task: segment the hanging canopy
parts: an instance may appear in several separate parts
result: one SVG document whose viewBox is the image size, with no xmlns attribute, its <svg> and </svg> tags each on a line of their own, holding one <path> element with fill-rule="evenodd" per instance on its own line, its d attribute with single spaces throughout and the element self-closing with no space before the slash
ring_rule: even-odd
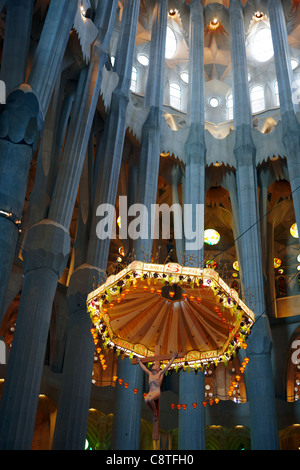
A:
<svg viewBox="0 0 300 470">
<path fill-rule="evenodd" d="M 154 356 L 156 346 L 159 346 L 162 357 L 177 352 L 180 356 L 174 362 L 172 367 L 192 364 L 195 368 L 208 365 L 212 362 L 228 362 L 238 349 L 243 346 L 254 322 L 254 314 L 240 299 L 237 292 L 229 287 L 220 277 L 214 269 L 183 267 L 175 263 L 163 265 L 146 263 L 135 261 L 115 276 L 110 276 L 107 281 L 88 296 L 87 307 L 94 326 L 93 331 L 97 332 L 105 346 L 112 347 L 118 352 L 122 352 L 131 357 L 149 358 L 149 363 Z"/>
</svg>

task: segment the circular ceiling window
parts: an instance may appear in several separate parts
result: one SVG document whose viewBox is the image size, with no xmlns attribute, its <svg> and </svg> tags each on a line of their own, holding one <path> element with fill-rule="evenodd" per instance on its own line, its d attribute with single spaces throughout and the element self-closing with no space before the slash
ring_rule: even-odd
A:
<svg viewBox="0 0 300 470">
<path fill-rule="evenodd" d="M 272 58 L 274 54 L 272 37 L 270 28 L 266 27 L 259 30 L 255 35 L 252 46 L 253 54 L 257 61 L 262 62 L 267 62 Z"/>
<path fill-rule="evenodd" d="M 142 54 L 140 54 L 137 58 L 138 62 L 142 65 L 147 66 L 149 64 L 149 60 L 147 56 Z"/>
<path fill-rule="evenodd" d="M 214 98 L 211 98 L 209 102 L 210 106 L 214 108 L 218 107 L 219 103 L 219 100 L 217 98 L 213 97 Z"/>
</svg>

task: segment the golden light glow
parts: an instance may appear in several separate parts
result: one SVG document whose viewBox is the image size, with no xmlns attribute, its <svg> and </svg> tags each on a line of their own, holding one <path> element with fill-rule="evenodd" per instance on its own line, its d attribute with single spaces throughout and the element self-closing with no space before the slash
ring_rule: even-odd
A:
<svg viewBox="0 0 300 470">
<path fill-rule="evenodd" d="M 239 265 L 238 261 L 235 261 L 233 264 L 233 268 L 237 271 L 239 271 Z"/>
<path fill-rule="evenodd" d="M 276 269 L 280 267 L 281 265 L 281 260 L 278 258 L 274 258 L 274 268 Z"/>
<path fill-rule="evenodd" d="M 295 238 L 299 238 L 298 232 L 297 225 L 295 222 L 290 228 L 290 234 Z"/>
</svg>

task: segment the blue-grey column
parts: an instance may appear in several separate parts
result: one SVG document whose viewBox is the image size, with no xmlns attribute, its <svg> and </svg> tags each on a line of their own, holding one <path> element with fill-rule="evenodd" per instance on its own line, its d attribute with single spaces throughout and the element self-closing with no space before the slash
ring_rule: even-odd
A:
<svg viewBox="0 0 300 470">
<path fill-rule="evenodd" d="M 137 156 L 134 154 L 132 154 L 128 163 L 128 190 L 127 194 L 128 200 L 128 207 L 136 203 L 137 193 L 138 173 L 138 169 Z M 133 249 L 134 245 L 133 241 L 131 237 L 127 237 L 126 243 L 127 247 L 127 254 L 126 252 L 127 259 L 132 261 L 134 257 L 134 253 Z M 130 222 L 130 217 L 128 217 L 128 225 Z M 123 240 L 123 246 L 125 243 Z"/>
<path fill-rule="evenodd" d="M 16 88 L 25 82 L 26 72 L 31 30 L 34 0 L 16 0 L 7 2 L 7 11 L 5 25 L 4 41 L 1 62 L 1 72 L 0 77 L 5 83 L 8 95 L 14 88 Z"/>
<path fill-rule="evenodd" d="M 293 94 L 293 74 L 292 70 L 286 22 L 281 0 L 269 0 L 269 8 L 270 24 L 272 34 L 275 62 L 279 93 L 281 118 L 283 135 L 282 134 L 283 142 L 287 152 L 287 160 L 288 170 L 291 187 L 293 194 L 293 201 L 297 225 L 300 227 L 300 141 L 299 137 L 300 131 L 300 125 L 294 112 L 299 110 L 299 105 L 298 101 Z"/>
<path fill-rule="evenodd" d="M 115 71 L 119 76 L 119 81 L 117 87 L 113 92 L 110 106 L 110 110 L 105 123 L 103 139 L 103 143 L 101 148 L 100 165 L 96 187 L 94 212 L 91 227 L 90 241 L 87 258 L 87 262 L 100 267 L 106 269 L 110 245 L 110 237 L 100 241 L 95 230 L 100 218 L 96 217 L 96 208 L 101 204 L 109 204 L 115 206 L 125 137 L 126 127 L 126 110 L 128 105 L 135 43 L 139 10 L 140 0 L 135 0 L 125 4 L 122 21 L 122 27 L 116 55 Z"/>
<path fill-rule="evenodd" d="M 0 449 L 31 450 L 39 394 L 47 340 L 53 300 L 59 279 L 67 262 L 70 248 L 70 239 L 68 231 L 59 225 L 41 223 L 31 227 L 31 235 L 23 250 L 24 270 L 24 281 L 14 336 L 14 342 L 10 354 L 5 381 L 0 403 Z"/>
<path fill-rule="evenodd" d="M 121 386 L 117 380 L 117 386 L 114 413 L 114 421 L 112 441 L 112 450 L 140 450 L 140 431 L 143 383 L 143 374 L 141 374 L 141 369 L 139 365 L 135 366 L 131 365 L 130 359 L 126 357 L 122 358 L 120 356 L 118 360 L 117 375 L 124 380 Z M 123 386 L 126 381 L 130 384 L 127 389 Z M 137 394 L 133 394 L 133 387 L 138 389 Z"/>
<path fill-rule="evenodd" d="M 98 4 L 97 11 L 101 10 L 102 14 L 99 19 L 100 25 L 96 23 L 99 29 L 97 37 L 93 45 L 93 49 L 91 59 L 88 69 L 85 87 L 82 94 L 82 100 L 75 113 L 72 113 L 67 137 L 62 157 L 58 176 L 53 193 L 48 217 L 65 226 L 69 227 L 77 194 L 82 168 L 87 148 L 100 91 L 103 73 L 103 69 L 107 56 L 107 52 L 113 29 L 116 13 L 117 1 L 109 2 L 104 0 Z"/>
<path fill-rule="evenodd" d="M 88 250 L 87 262 L 105 270 L 107 265 L 110 243 L 110 238 L 99 239 L 95 229 L 97 224 L 96 209 L 101 204 L 110 204 L 115 206 L 126 127 L 126 110 L 128 102 L 133 61 L 133 57 L 139 11 L 140 0 L 126 2 L 123 14 L 121 33 L 116 56 L 115 69 L 119 76 L 119 83 L 112 96 L 110 111 L 105 124 L 104 135 L 104 141 L 101 151 L 101 161 L 95 199 L 95 203 Z M 124 395 L 118 388 L 116 401 L 123 403 L 122 407 L 126 410 L 125 414 L 118 411 L 114 413 L 114 449 L 138 449 L 140 438 L 141 414 L 141 395 L 133 395 L 130 404 L 123 401 L 128 393 Z M 128 378 L 131 388 L 142 388 L 139 384 L 142 380 L 143 372 L 139 367 L 133 366 L 125 359 L 123 364 L 127 364 L 126 373 L 131 376 Z M 123 370 L 119 364 L 117 374 L 123 378 Z M 123 219 L 123 228 L 126 223 Z"/>
<path fill-rule="evenodd" d="M 179 264 L 182 265 L 184 264 L 184 247 L 183 220 L 182 218 L 174 217 L 174 238 L 178 235 L 178 239 L 175 239 L 177 258 Z M 180 165 L 175 164 L 171 170 L 171 184 L 172 200 L 172 204 L 180 206 L 178 186 L 182 181 L 182 170 Z M 181 231 L 182 234 L 181 239 L 179 236 Z"/>
<path fill-rule="evenodd" d="M 94 283 L 101 285 L 105 280 L 105 276 L 109 251 L 110 238 L 103 240 L 98 239 L 96 233 L 96 226 L 97 222 L 96 211 L 98 205 L 103 202 L 115 205 L 122 154 L 126 128 L 126 111 L 130 86 L 134 47 L 136 35 L 140 0 L 135 0 L 126 3 L 123 13 L 122 24 L 116 63 L 116 70 L 119 76 L 119 83 L 113 94 L 109 114 L 106 120 L 101 153 L 101 163 L 94 202 L 90 235 L 87 250 L 87 262 L 78 267 L 71 276 L 70 283 L 67 294 L 71 319 L 66 350 L 62 384 L 53 443 L 53 449 L 84 449 L 87 426 L 94 353 L 95 348 L 90 330 L 91 326 L 91 321 L 86 310 L 86 297 L 95 287 Z M 136 434 L 135 430 L 130 428 L 130 438 Z"/>
<path fill-rule="evenodd" d="M 167 0 L 156 0 L 153 12 L 152 29 L 148 73 L 145 97 L 145 105 L 150 108 L 149 113 L 142 130 L 141 146 L 138 170 L 139 177 L 138 182 L 137 204 L 141 204 L 147 209 L 144 213 L 144 218 L 141 223 L 141 228 L 143 232 L 141 238 L 137 239 L 134 248 L 137 259 L 147 261 L 151 260 L 153 227 L 151 227 L 151 205 L 157 203 L 157 189 L 159 169 L 161 125 L 163 101 L 164 78 L 165 62 L 165 51 L 167 20 L 168 3 Z"/>
<path fill-rule="evenodd" d="M 43 127 L 43 119 L 47 112 L 47 102 L 42 98 L 46 96 L 51 97 L 60 68 L 74 18 L 77 6 L 67 0 L 60 1 L 52 0 L 49 9 L 34 60 L 37 75 L 32 71 L 33 80 L 29 81 L 29 85 L 22 85 L 8 96 L 6 105 L 1 108 L 0 119 L 0 210 L 11 214 L 14 220 L 21 220 L 27 185 L 30 163 L 40 137 L 40 133 Z M 11 222 L 11 218 L 0 217 L 0 253 L 2 261 L 0 268 L 0 321 L 5 313 L 2 307 L 18 239 L 18 227 Z M 52 77 L 48 82 L 45 75 L 39 76 L 41 60 L 45 66 L 45 71 Z M 43 47 L 46 43 L 49 49 Z M 42 47 L 43 53 L 39 52 Z M 59 13 L 63 13 L 62 18 Z"/>
<path fill-rule="evenodd" d="M 231 51 L 233 78 L 234 106 L 234 113 L 236 140 L 234 151 L 237 167 L 237 182 L 241 238 L 241 257 L 243 272 L 243 281 L 245 292 L 254 297 L 255 306 L 249 305 L 254 311 L 257 320 L 248 339 L 248 346 L 247 353 L 250 359 L 245 376 L 250 412 L 251 443 L 252 449 L 278 449 L 278 441 L 274 387 L 272 374 L 271 353 L 271 339 L 268 321 L 265 312 L 265 303 L 263 281 L 260 231 L 258 202 L 257 197 L 257 177 L 255 163 L 256 150 L 251 135 L 252 120 L 248 82 L 248 77 L 245 44 L 243 9 L 240 0 L 231 0 L 229 9 L 230 15 L 231 41 Z M 247 296 L 244 301 L 249 304 Z"/>
<path fill-rule="evenodd" d="M 186 144 L 186 158 L 184 192 L 184 223 L 186 264 L 201 267 L 203 262 L 204 220 L 205 184 L 206 147 L 204 134 L 205 130 L 204 103 L 204 22 L 202 1 L 198 0 L 191 0 L 190 5 L 190 26 L 189 91 L 190 125 L 190 132 Z M 197 240 L 191 240 L 191 231 L 197 234 Z M 191 209 L 191 215 L 187 216 L 188 204 Z M 198 204 L 199 212 L 197 209 Z"/>
<path fill-rule="evenodd" d="M 233 225 L 232 227 L 236 250 L 237 255 L 237 259 L 239 263 L 239 275 L 241 280 L 243 279 L 243 275 L 242 264 L 240 260 L 241 246 L 241 236 L 239 220 L 239 207 L 237 193 L 237 189 L 236 174 L 232 172 L 228 173 L 228 171 L 224 176 L 222 183 L 225 189 L 227 189 L 229 193 L 232 213 L 232 217 Z M 242 291 L 242 285 L 241 288 Z"/>
<path fill-rule="evenodd" d="M 66 266 L 70 249 L 69 227 L 74 207 L 74 193 L 77 194 L 78 184 L 86 149 L 78 146 L 78 138 L 82 139 L 81 146 L 85 144 L 86 134 L 90 134 L 90 128 L 99 92 L 95 84 L 97 80 L 101 82 L 102 69 L 107 51 L 107 45 L 111 36 L 116 10 L 117 0 L 112 3 L 107 0 L 106 6 L 103 10 L 102 17 L 107 29 L 103 35 L 99 33 L 94 45 L 93 52 L 85 89 L 84 102 L 81 108 L 82 114 L 78 113 L 76 119 L 80 120 L 80 126 L 74 127 L 77 132 L 72 135 L 73 140 L 77 144 L 74 153 L 64 154 L 57 183 L 64 185 L 65 197 L 65 205 L 62 198 L 55 198 L 50 209 L 51 214 L 48 220 L 43 220 L 29 229 L 24 245 L 23 254 L 25 264 L 24 281 L 16 327 L 16 332 L 22 330 L 16 335 L 8 367 L 8 372 L 0 404 L 1 427 L 0 432 L 0 448 L 26 449 L 30 448 L 34 428 L 37 400 L 43 368 L 43 364 L 53 300 L 58 280 Z M 19 387 L 19 393 L 12 393 L 14 386 L 21 378 L 26 387 Z M 74 148 L 66 145 L 66 152 Z M 78 151 L 78 147 L 83 152 L 83 156 Z M 70 130 L 75 129 L 70 124 Z M 60 13 L 67 14 L 67 10 Z"/>
<path fill-rule="evenodd" d="M 68 99 L 70 96 L 69 94 L 61 106 L 62 97 L 64 90 L 65 81 L 59 77 L 48 109 L 43 129 L 43 135 L 40 146 L 37 160 L 35 182 L 33 190 L 30 197 L 30 224 L 32 225 L 44 219 L 48 213 L 51 196 L 55 179 L 57 175 L 61 152 L 58 151 L 61 140 L 61 133 L 63 129 L 59 118 L 60 114 L 64 115 L 66 107 L 69 111 L 68 119 L 70 114 L 72 100 Z M 65 136 L 66 128 L 64 128 L 64 136 Z"/>
<path fill-rule="evenodd" d="M 31 159 L 39 140 L 42 127 L 42 119 L 37 98 L 29 87 L 23 86 L 9 94 L 5 107 L 0 114 L 0 254 L 1 258 L 0 271 L 0 323 L 5 315 L 3 306 L 18 240 L 19 231 L 16 221 L 21 219 L 26 192 Z"/>
<path fill-rule="evenodd" d="M 203 244 L 204 230 L 205 175 L 206 149 L 204 134 L 204 31 L 203 5 L 201 0 L 190 0 L 190 52 L 189 79 L 190 87 L 189 91 L 190 117 L 190 133 L 186 145 L 186 159 L 184 193 L 184 209 L 185 249 L 186 265 L 191 266 L 202 267 L 204 252 Z M 189 373 L 180 371 L 179 402 L 188 404 L 187 410 L 180 410 L 179 421 L 179 440 L 178 444 L 180 450 L 191 449 L 205 450 L 205 411 L 203 406 L 198 406 L 195 411 L 190 403 L 195 402 L 202 404 L 204 394 L 204 371 L 199 371 L 197 375 L 193 372 Z M 187 231 L 188 229 L 196 232 L 198 243 L 193 247 L 189 247 L 190 240 L 186 239 L 191 237 Z M 192 208 L 191 216 L 186 219 L 186 204 L 190 204 Z M 201 205 L 202 209 L 198 213 L 196 205 Z"/>
<path fill-rule="evenodd" d="M 181 370 L 179 373 L 179 403 L 187 405 L 186 409 L 181 408 L 179 411 L 178 438 L 178 448 L 181 450 L 205 450 L 206 445 L 205 440 L 205 410 L 202 404 L 204 397 L 205 378 L 203 370 L 197 372 L 191 371 L 189 372 Z M 196 408 L 193 407 L 193 403 L 197 403 Z"/>
<path fill-rule="evenodd" d="M 95 347 L 91 331 L 92 323 L 86 308 L 86 298 L 88 293 L 94 289 L 93 284 L 96 280 L 105 283 L 105 273 L 84 263 L 72 273 L 68 288 L 67 297 L 70 316 L 62 376 L 62 380 L 52 447 L 53 450 L 84 450 L 88 421 L 92 374 L 94 359 Z"/>
<path fill-rule="evenodd" d="M 44 116 L 46 115 L 52 95 L 54 87 L 61 70 L 62 59 L 63 59 L 78 6 L 78 2 L 67 0 L 51 0 L 43 29 L 34 57 L 28 81 L 28 83 L 35 92 L 39 98 L 40 106 Z"/>
</svg>

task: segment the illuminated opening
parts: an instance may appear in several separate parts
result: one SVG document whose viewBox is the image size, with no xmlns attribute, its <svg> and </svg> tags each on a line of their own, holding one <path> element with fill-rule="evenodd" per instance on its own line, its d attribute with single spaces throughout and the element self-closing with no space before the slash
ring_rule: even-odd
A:
<svg viewBox="0 0 300 470">
<path fill-rule="evenodd" d="M 134 66 L 132 69 L 131 81 L 131 85 L 130 87 L 131 91 L 136 92 L 137 84 L 137 70 Z"/>
<path fill-rule="evenodd" d="M 171 83 L 170 86 L 170 104 L 171 106 L 176 108 L 179 109 L 181 108 L 181 90 L 179 85 L 175 83 Z"/>
<path fill-rule="evenodd" d="M 216 98 L 211 98 L 209 102 L 211 107 L 215 108 L 218 107 L 219 104 L 219 100 Z"/>
<path fill-rule="evenodd" d="M 210 260 L 206 262 L 206 267 L 214 270 L 217 268 L 217 264 L 215 260 Z"/>
<path fill-rule="evenodd" d="M 272 37 L 270 28 L 266 27 L 267 28 L 261 29 L 257 32 L 253 41 L 253 46 L 252 46 L 255 58 L 259 62 L 267 62 L 273 57 L 274 53 Z"/>
<path fill-rule="evenodd" d="M 189 74 L 186 72 L 182 72 L 180 76 L 182 80 L 186 83 L 190 82 L 189 81 Z"/>
<path fill-rule="evenodd" d="M 138 62 L 142 65 L 147 66 L 149 64 L 149 60 L 147 56 L 143 54 L 140 54 L 137 58 Z"/>
<path fill-rule="evenodd" d="M 298 61 L 296 59 L 292 59 L 291 62 L 292 71 L 293 70 L 295 70 L 298 66 Z"/>
<path fill-rule="evenodd" d="M 297 226 L 296 222 L 295 224 L 293 224 L 290 228 L 290 234 L 295 238 L 299 238 Z"/>
<path fill-rule="evenodd" d="M 238 261 L 235 261 L 233 264 L 233 266 L 234 270 L 239 271 L 239 265 Z"/>
<path fill-rule="evenodd" d="M 177 43 L 176 38 L 174 33 L 170 27 L 167 27 L 166 41 L 165 56 L 167 59 L 171 59 L 175 54 L 177 47 Z"/>
<path fill-rule="evenodd" d="M 280 267 L 281 265 L 281 260 L 278 258 L 274 258 L 274 268 L 276 269 Z"/>
<path fill-rule="evenodd" d="M 265 109 L 265 99 L 263 87 L 257 86 L 251 89 L 251 104 L 252 112 L 255 113 L 262 111 Z"/>
<path fill-rule="evenodd" d="M 234 118 L 233 105 L 233 95 L 234 94 L 230 93 L 227 98 L 227 112 L 228 120 L 232 120 Z"/>
<path fill-rule="evenodd" d="M 208 229 L 204 231 L 204 242 L 209 245 L 216 245 L 220 240 L 220 235 L 216 230 L 212 229 Z"/>
</svg>

